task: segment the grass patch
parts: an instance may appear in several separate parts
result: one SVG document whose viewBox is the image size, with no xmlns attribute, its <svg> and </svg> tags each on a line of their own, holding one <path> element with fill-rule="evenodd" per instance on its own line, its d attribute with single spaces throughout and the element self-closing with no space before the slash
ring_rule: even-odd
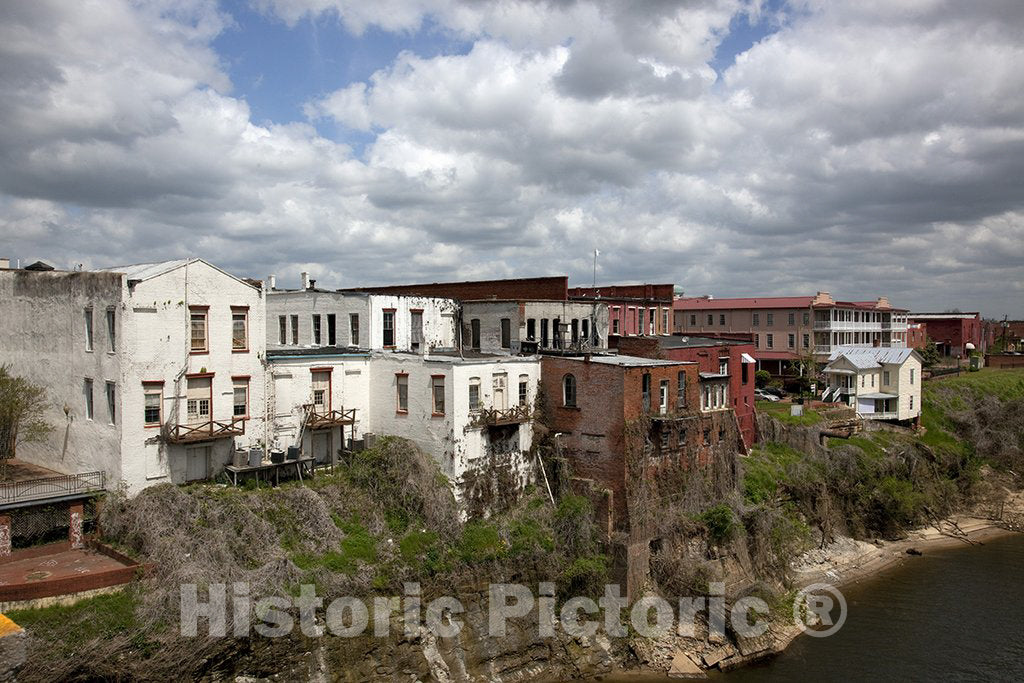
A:
<svg viewBox="0 0 1024 683">
<path fill-rule="evenodd" d="M 801 425 L 814 425 L 820 423 L 824 418 L 821 414 L 817 412 L 804 407 L 803 415 L 799 416 L 794 416 L 790 414 L 791 403 L 785 402 L 756 401 L 755 407 L 757 411 L 765 413 L 786 424 Z"/>
<path fill-rule="evenodd" d="M 141 649 L 146 649 L 147 645 L 135 613 L 138 600 L 133 588 L 127 588 L 121 591 L 88 598 L 67 606 L 57 605 L 36 609 L 12 610 L 6 614 L 14 622 L 35 634 L 54 641 L 55 645 L 67 649 L 73 649 L 95 640 L 109 640 L 119 635 L 133 634 L 133 644 Z"/>
<path fill-rule="evenodd" d="M 778 492 L 780 482 L 786 479 L 788 468 L 803 458 L 803 454 L 783 444 L 773 442 L 761 443 L 744 461 L 743 493 L 748 502 L 755 504 L 766 502 L 775 498 Z"/>
</svg>

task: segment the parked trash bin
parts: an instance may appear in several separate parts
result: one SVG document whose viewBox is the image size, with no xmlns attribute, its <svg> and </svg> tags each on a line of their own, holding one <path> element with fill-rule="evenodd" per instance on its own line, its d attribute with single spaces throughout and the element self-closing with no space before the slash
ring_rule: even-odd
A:
<svg viewBox="0 0 1024 683">
<path fill-rule="evenodd" d="M 262 464 L 263 452 L 262 448 L 251 448 L 249 451 L 249 456 L 248 465 L 251 467 L 258 467 Z"/>
<path fill-rule="evenodd" d="M 287 460 L 297 460 L 300 458 L 301 450 L 298 446 L 289 446 L 287 450 Z"/>
<path fill-rule="evenodd" d="M 275 464 L 280 464 L 284 462 L 285 456 L 284 451 L 278 450 L 274 450 L 270 452 L 271 462 Z"/>
</svg>

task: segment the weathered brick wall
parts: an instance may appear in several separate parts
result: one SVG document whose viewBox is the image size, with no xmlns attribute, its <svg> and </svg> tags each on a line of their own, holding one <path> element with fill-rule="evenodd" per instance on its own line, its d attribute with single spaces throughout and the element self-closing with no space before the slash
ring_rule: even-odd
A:
<svg viewBox="0 0 1024 683">
<path fill-rule="evenodd" d="M 985 356 L 985 366 L 991 368 L 1003 369 L 1004 368 L 1024 368 L 1024 355 L 1012 355 L 990 354 Z"/>
</svg>

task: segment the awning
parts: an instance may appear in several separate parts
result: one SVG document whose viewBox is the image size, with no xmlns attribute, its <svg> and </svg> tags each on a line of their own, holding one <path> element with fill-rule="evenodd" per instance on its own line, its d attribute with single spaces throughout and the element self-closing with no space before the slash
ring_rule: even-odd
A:
<svg viewBox="0 0 1024 683">
<path fill-rule="evenodd" d="M 829 374 L 855 375 L 857 373 L 851 370 L 839 368 L 830 368 L 826 367 L 823 371 L 824 373 Z"/>
<path fill-rule="evenodd" d="M 756 363 L 756 361 L 753 357 L 746 353 L 741 353 L 742 362 L 747 363 Z"/>
<path fill-rule="evenodd" d="M 898 395 L 887 393 L 872 393 L 870 394 L 859 394 L 857 399 L 894 399 L 898 398 Z"/>
</svg>

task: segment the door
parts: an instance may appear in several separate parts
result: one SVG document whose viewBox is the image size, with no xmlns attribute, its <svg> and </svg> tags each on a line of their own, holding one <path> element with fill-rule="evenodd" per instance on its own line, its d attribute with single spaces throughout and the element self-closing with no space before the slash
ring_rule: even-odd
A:
<svg viewBox="0 0 1024 683">
<path fill-rule="evenodd" d="M 321 415 L 326 414 L 330 409 L 330 385 L 331 373 L 327 372 L 312 372 L 312 393 L 314 412 Z"/>
<path fill-rule="evenodd" d="M 312 455 L 317 464 L 325 464 L 331 462 L 331 430 L 321 430 L 312 432 Z"/>
<path fill-rule="evenodd" d="M 499 374 L 494 376 L 493 381 L 493 408 L 501 412 L 507 408 L 507 374 Z"/>
<path fill-rule="evenodd" d="M 202 424 L 210 421 L 212 413 L 212 378 L 208 377 L 187 379 L 187 423 L 193 426 Z"/>
<path fill-rule="evenodd" d="M 185 481 L 195 481 L 207 479 L 209 470 L 210 446 L 202 446 L 200 447 L 193 447 L 186 449 L 186 464 Z"/>
</svg>

